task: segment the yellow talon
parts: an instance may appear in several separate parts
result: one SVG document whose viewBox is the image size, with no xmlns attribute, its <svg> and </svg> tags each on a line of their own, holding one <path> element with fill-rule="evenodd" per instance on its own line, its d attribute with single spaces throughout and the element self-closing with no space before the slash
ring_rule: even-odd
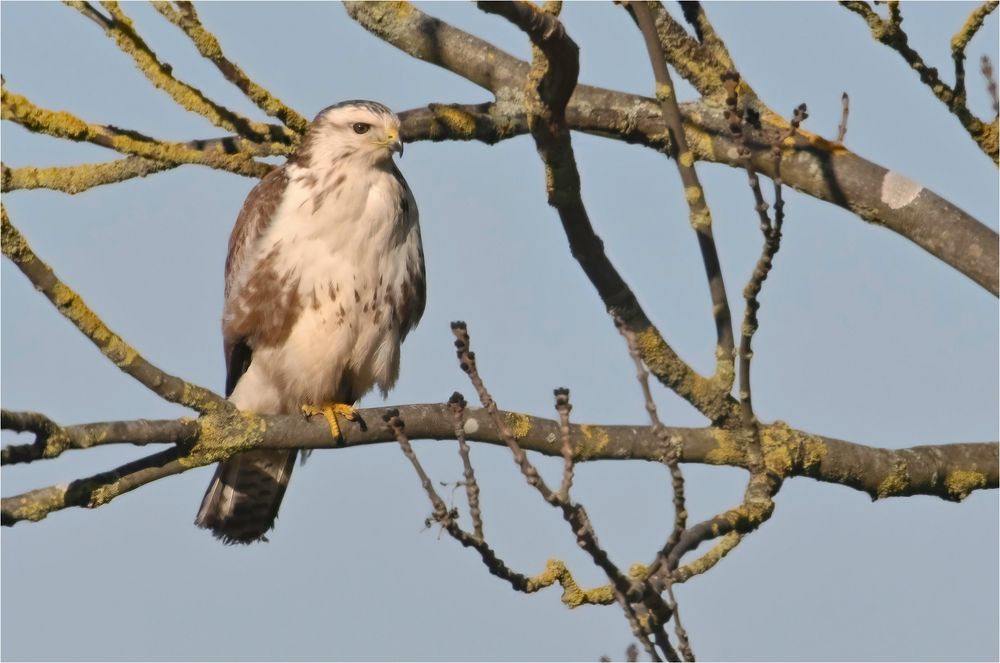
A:
<svg viewBox="0 0 1000 663">
<path fill-rule="evenodd" d="M 343 440 L 341 429 L 336 417 L 339 412 L 347 421 L 358 422 L 363 432 L 367 430 L 367 425 L 356 409 L 351 405 L 339 403 L 327 403 L 319 406 L 308 404 L 302 405 L 302 412 L 308 417 L 321 414 L 325 417 L 329 425 L 332 437 L 335 439 Z"/>
</svg>

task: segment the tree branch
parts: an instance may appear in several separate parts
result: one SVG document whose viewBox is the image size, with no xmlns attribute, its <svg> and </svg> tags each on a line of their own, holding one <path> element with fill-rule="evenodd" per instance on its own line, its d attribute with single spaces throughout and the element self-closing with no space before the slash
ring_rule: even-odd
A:
<svg viewBox="0 0 1000 663">
<path fill-rule="evenodd" d="M 143 157 L 131 156 L 111 162 L 60 167 L 29 167 L 11 168 L 2 164 L 3 177 L 1 190 L 5 192 L 22 189 L 34 189 L 41 188 L 55 190 L 70 194 L 76 194 L 94 187 L 124 181 L 175 168 L 181 164 L 150 159 Z"/>
<path fill-rule="evenodd" d="M 643 36 L 652 66 L 656 83 L 656 95 L 661 105 L 665 125 L 670 136 L 669 154 L 676 164 L 684 189 L 689 211 L 689 221 L 696 234 L 708 281 L 717 336 L 715 379 L 728 393 L 734 383 L 734 337 L 731 314 L 719 258 L 712 230 L 712 218 L 705 194 L 694 166 L 694 156 L 689 148 L 682 123 L 678 101 L 649 6 L 645 0 L 625 4 L 635 19 Z"/>
<path fill-rule="evenodd" d="M 866 1 L 860 0 L 840 0 L 841 5 L 862 17 L 868 25 L 873 38 L 896 51 L 911 68 L 916 71 L 921 81 L 957 118 L 982 151 L 993 160 L 995 164 L 1000 164 L 1000 148 L 996 131 L 973 114 L 967 107 L 964 80 L 964 54 L 965 46 L 981 25 L 986 16 L 997 8 L 998 1 L 989 0 L 972 13 L 963 28 L 952 38 L 951 45 L 956 71 L 956 85 L 954 89 L 942 81 L 936 68 L 927 66 L 920 54 L 908 45 L 908 36 L 901 26 L 902 18 L 897 2 L 889 2 L 890 18 L 883 20 Z"/>
<path fill-rule="evenodd" d="M 994 295 L 1000 294 L 1000 256 L 997 233 L 938 195 L 901 175 L 868 161 L 840 145 L 803 131 L 787 156 L 782 175 L 785 183 L 805 194 L 838 205 L 866 220 L 900 234 L 975 281 Z M 452 134 L 444 122 L 430 122 L 431 114 L 424 109 L 411 112 L 403 126 L 405 140 L 481 140 L 490 143 L 529 131 L 523 107 L 523 85 L 530 65 L 485 42 L 403 3 L 346 3 L 348 14 L 372 33 L 410 55 L 449 70 L 496 94 L 497 103 L 478 113 L 466 106 Z M 666 148 L 662 117 L 654 99 L 578 84 L 566 108 L 566 125 L 572 129 L 660 149 Z M 700 102 L 680 105 L 686 134 L 695 158 L 742 168 L 737 142 L 730 136 L 721 104 Z M 767 111 L 761 116 L 762 129 L 748 135 L 754 163 L 760 173 L 773 177 L 770 146 L 787 129 L 788 121 Z"/>
<path fill-rule="evenodd" d="M 88 142 L 123 153 L 175 164 L 200 164 L 250 177 L 261 177 L 271 171 L 272 166 L 254 161 L 251 157 L 255 152 L 251 149 L 243 149 L 244 141 L 238 141 L 239 149 L 230 155 L 221 149 L 196 149 L 189 144 L 158 140 L 139 133 L 110 126 L 90 124 L 65 111 L 53 111 L 36 106 L 25 97 L 9 91 L 4 86 L 2 90 L 2 119 L 16 122 L 30 131 L 80 142 Z"/>
<path fill-rule="evenodd" d="M 1000 487 L 997 442 L 952 443 L 897 449 L 884 449 L 817 435 L 776 422 L 760 425 L 767 468 L 786 478 L 805 477 L 866 492 L 873 500 L 896 496 L 926 495 L 959 502 L 976 490 Z M 344 443 L 331 439 L 327 424 L 294 415 L 256 417 L 249 422 L 230 419 L 231 428 L 224 427 L 218 411 L 197 419 L 116 421 L 57 427 L 65 441 L 59 444 L 60 450 L 88 448 L 112 444 L 174 444 L 185 450 L 185 470 L 229 457 L 236 452 L 252 449 L 333 449 L 396 442 L 390 430 L 379 427 L 344 429 Z M 659 436 L 646 424 L 622 425 L 570 424 L 574 463 L 604 460 L 640 460 L 662 463 L 667 452 Z M 748 468 L 749 461 L 736 432 L 715 428 L 662 427 L 676 448 L 679 462 Z M 500 411 L 522 449 L 562 459 L 559 421 L 514 412 Z M 412 439 L 456 440 L 454 416 L 448 404 L 422 404 L 397 407 Z M 489 414 L 482 408 L 466 408 L 462 428 L 468 441 L 506 446 Z M 1 455 L 4 465 L 52 457 L 27 449 L 36 445 L 9 445 Z M 33 414 L 3 412 L 3 429 L 33 431 L 23 422 Z M 379 421 L 389 408 L 361 409 L 364 419 Z M 82 505 L 65 503 L 57 508 Z"/>
<path fill-rule="evenodd" d="M 215 35 L 201 23 L 194 6 L 192 2 L 177 2 L 178 10 L 168 2 L 152 2 L 153 7 L 172 23 L 184 31 L 202 56 L 212 62 L 229 82 L 239 89 L 266 114 L 279 120 L 298 134 L 304 134 L 308 127 L 308 120 L 247 76 L 243 70 L 225 56 Z M 271 140 L 278 140 L 277 135 Z"/>
<path fill-rule="evenodd" d="M 87 305 L 79 295 L 59 280 L 49 266 L 36 256 L 21 233 L 11 223 L 5 207 L 0 207 L 2 211 L 2 251 L 21 271 L 38 291 L 44 294 L 60 313 L 76 326 L 99 350 L 121 370 L 166 400 L 191 408 L 203 413 L 222 407 L 230 409 L 227 402 L 213 392 L 163 372 L 145 359 L 119 336 L 107 327 L 104 323 Z"/>
<path fill-rule="evenodd" d="M 136 66 L 155 87 L 164 91 L 181 107 L 203 116 L 215 125 L 256 142 L 273 142 L 292 146 L 298 142 L 298 135 L 285 127 L 256 122 L 207 98 L 202 91 L 177 79 L 173 74 L 171 66 L 161 61 L 137 32 L 133 23 L 116 2 L 102 1 L 102 6 L 109 12 L 110 18 L 101 14 L 87 1 L 72 0 L 66 3 L 76 9 L 99 26 L 121 51 L 132 59 Z"/>
</svg>

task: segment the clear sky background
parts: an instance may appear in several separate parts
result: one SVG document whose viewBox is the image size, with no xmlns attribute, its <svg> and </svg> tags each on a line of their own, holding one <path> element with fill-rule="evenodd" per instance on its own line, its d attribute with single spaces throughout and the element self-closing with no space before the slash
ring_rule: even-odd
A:
<svg viewBox="0 0 1000 663">
<path fill-rule="evenodd" d="M 395 444 L 316 453 L 294 476 L 270 544 L 227 548 L 191 524 L 213 468 L 203 468 L 144 487 L 97 510 L 70 509 L 2 532 L 2 658 L 106 660 L 577 659 L 620 657 L 632 637 L 617 607 L 564 609 L 556 588 L 525 597 L 487 573 L 475 554 L 422 525 L 431 510 L 408 463 Z M 763 295 L 754 374 L 758 416 L 834 437 L 885 447 L 996 439 L 998 414 L 998 309 L 995 297 L 904 239 L 826 204 L 789 192 L 785 238 Z M 922 496 L 878 502 L 847 488 L 794 478 L 781 490 L 773 518 L 710 573 L 678 589 L 683 617 L 700 660 L 998 659 L 998 495 L 980 491 L 960 505 Z M 419 202 L 428 273 L 428 304 L 422 323 L 404 344 L 402 374 L 390 403 L 443 402 L 455 389 L 474 394 L 455 362 L 448 321 L 468 320 L 483 375 L 501 407 L 552 417 L 552 387 L 571 387 L 575 422 L 644 423 L 648 421 L 625 347 L 568 249 L 554 211 L 546 206 L 541 167 L 529 136 L 496 145 L 420 143 L 408 146 L 400 164 Z M 220 391 L 225 380 L 219 324 L 227 236 L 253 180 L 193 166 L 76 195 L 24 190 L 3 197 L 13 220 L 36 250 L 109 324 L 162 369 Z M 998 214 L 997 169 L 895 53 L 871 40 L 863 20 L 833 4 L 731 3 L 706 7 L 743 73 L 767 103 L 784 114 L 806 101 L 811 131 L 835 137 L 842 90 L 852 97 L 847 145 L 869 160 L 906 173 L 996 229 Z M 249 74 L 307 117 L 341 99 L 372 98 L 401 110 L 434 102 L 482 102 L 488 94 L 450 73 L 408 57 L 363 31 L 336 3 L 213 3 L 198 7 L 205 23 Z M 701 372 L 711 371 L 714 333 L 703 270 L 673 165 L 650 149 L 574 134 L 586 204 L 611 257 L 674 347 Z M 43 106 L 177 141 L 223 133 L 154 89 L 93 23 L 59 3 L 4 3 L 2 7 L 2 71 L 9 87 Z M 182 416 L 111 365 L 5 260 L 2 267 L 2 406 L 44 412 L 60 423 Z M 524 483 L 505 449 L 475 445 L 488 539 L 515 569 L 537 574 L 550 556 L 565 559 L 584 585 L 605 581 L 576 547 L 563 521 Z M 579 467 L 576 489 L 609 552 L 620 565 L 650 560 L 671 526 L 670 493 L 665 468 L 645 462 L 599 462 Z M 653 78 L 639 34 L 621 7 L 570 3 L 563 20 L 581 48 L 582 82 L 651 95 Z M 700 164 L 735 316 L 761 242 L 744 172 Z M 145 5 L 127 5 L 144 37 L 180 76 L 232 108 L 266 119 L 195 52 L 183 34 Z M 3 469 L 3 495 L 89 475 L 150 453 L 150 449 L 118 447 L 66 454 L 57 460 Z M 911 43 L 950 80 L 949 40 L 974 5 L 956 2 L 903 5 Z M 3 161 L 9 165 L 65 165 L 116 158 L 101 148 L 35 136 L 4 122 Z M 692 523 L 739 502 L 746 474 L 733 469 L 685 466 Z M 421 7 L 526 59 L 528 40 L 503 20 L 457 2 Z M 998 51 L 996 14 L 969 48 L 968 90 L 976 113 L 990 112 L 977 58 Z M 436 480 L 459 480 L 462 468 L 453 443 L 420 442 L 415 448 Z M 660 414 L 671 425 L 704 425 L 700 414 L 658 386 Z M 556 477 L 561 460 L 538 461 Z"/>
</svg>

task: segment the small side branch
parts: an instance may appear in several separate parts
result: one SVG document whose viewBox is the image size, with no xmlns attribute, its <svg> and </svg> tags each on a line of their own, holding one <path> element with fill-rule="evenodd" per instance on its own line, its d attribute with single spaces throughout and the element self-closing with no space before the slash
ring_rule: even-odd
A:
<svg viewBox="0 0 1000 663">
<path fill-rule="evenodd" d="M 41 188 L 60 191 L 70 194 L 76 194 L 98 186 L 120 182 L 175 168 L 181 164 L 140 157 L 133 156 L 111 162 L 61 167 L 26 167 L 12 168 L 2 165 L 2 192 L 17 190 Z"/>
<path fill-rule="evenodd" d="M 523 104 L 523 87 L 531 66 L 487 42 L 403 3 L 347 2 L 348 14 L 372 34 L 410 55 L 453 72 L 496 94 L 496 105 L 462 106 L 459 113 L 449 114 L 454 105 L 441 107 L 441 115 L 424 107 L 407 112 L 403 128 L 404 140 L 481 140 L 489 144 L 528 132 L 528 114 Z M 881 184 L 889 171 L 838 145 L 811 134 L 783 169 L 784 181 L 806 195 L 846 208 L 862 220 L 877 224 L 903 236 L 962 273 L 994 295 L 1000 294 L 998 233 L 927 188 L 912 203 L 899 208 L 889 207 L 881 200 Z M 687 136 L 696 158 L 742 168 L 720 107 L 724 91 L 721 76 L 733 67 L 720 67 L 691 50 L 685 60 L 672 55 L 672 48 L 700 48 L 698 42 L 657 3 L 652 5 L 668 60 L 712 102 L 701 101 L 682 104 Z M 655 100 L 607 89 L 577 84 L 566 108 L 566 123 L 570 129 L 662 150 L 665 146 L 662 117 Z M 787 121 L 768 109 L 747 87 L 741 94 L 761 115 L 762 130 L 773 135 L 787 129 Z M 770 141 L 753 142 L 754 158 L 768 176 Z M 585 263 L 596 250 L 586 242 L 570 245 Z M 667 42 L 663 29 L 667 22 L 677 28 L 675 42 Z M 594 264 L 585 268 L 592 281 L 604 261 L 593 257 Z M 614 288 L 601 289 L 603 299 L 618 302 Z M 676 355 L 664 348 L 664 358 L 674 362 Z M 653 370 L 659 380 L 669 385 L 659 370 Z M 703 91 L 701 84 L 709 85 L 715 92 Z"/>
<path fill-rule="evenodd" d="M 966 50 L 969 43 L 982 27 L 985 20 L 997 7 L 999 3 L 995 0 L 988 0 L 971 12 L 960 30 L 955 33 L 951 40 L 951 49 L 955 72 L 955 83 L 954 88 L 956 96 L 960 97 L 964 100 L 966 96 L 965 71 Z"/>
<path fill-rule="evenodd" d="M 587 590 L 581 589 L 564 563 L 559 560 L 549 560 L 543 573 L 532 577 L 516 572 L 507 565 L 486 542 L 481 531 L 481 522 L 476 535 L 471 535 L 459 526 L 457 510 L 448 508 L 434 487 L 433 483 L 419 461 L 410 443 L 405 424 L 398 409 L 390 409 L 385 412 L 382 417 L 414 469 L 432 505 L 433 513 L 427 524 L 433 521 L 442 526 L 449 535 L 465 547 L 470 547 L 477 551 L 488 571 L 493 575 L 509 583 L 514 590 L 525 593 L 534 593 L 558 582 L 563 589 L 562 602 L 571 609 L 583 605 L 605 605 L 615 602 L 610 587 L 604 586 Z M 464 403 L 464 398 L 456 392 L 451 402 L 457 403 L 459 399 Z"/>
<path fill-rule="evenodd" d="M 105 1 L 101 3 L 111 16 L 107 16 L 97 11 L 88 1 L 72 0 L 66 3 L 76 9 L 102 29 L 121 51 L 132 59 L 135 65 L 155 87 L 164 91 L 181 107 L 204 117 L 215 125 L 259 143 L 274 142 L 292 146 L 297 140 L 297 135 L 283 127 L 256 122 L 211 100 L 200 90 L 176 78 L 170 65 L 162 62 L 138 33 L 132 21 L 116 2 Z"/>
<path fill-rule="evenodd" d="M 251 79 L 240 67 L 225 56 L 216 36 L 203 26 L 192 2 L 178 2 L 176 10 L 169 2 L 152 2 L 154 8 L 186 34 L 202 56 L 212 62 L 227 80 L 239 89 L 266 114 L 277 119 L 298 134 L 304 134 L 308 127 L 309 122 L 295 110 L 285 104 L 268 90 Z"/>
<path fill-rule="evenodd" d="M 713 421 L 722 421 L 737 413 L 736 404 L 726 388 L 720 388 L 719 382 L 702 377 L 680 358 L 645 314 L 634 294 L 604 252 L 603 243 L 594 230 L 580 194 L 581 184 L 566 120 L 567 105 L 574 90 L 579 69 L 578 47 L 566 34 L 558 20 L 528 3 L 484 2 L 479 5 L 484 11 L 505 16 L 528 34 L 535 46 L 535 55 L 527 80 L 525 107 L 529 128 L 545 168 L 548 203 L 557 210 L 572 253 L 598 292 L 613 319 L 619 319 L 636 334 L 645 363 L 657 378 Z"/>
<path fill-rule="evenodd" d="M 843 144 L 846 135 L 849 112 L 849 105 L 850 101 L 847 92 L 843 92 L 842 95 L 842 111 L 841 120 L 838 129 L 836 142 Z"/>
<path fill-rule="evenodd" d="M 705 194 L 694 166 L 695 158 L 688 145 L 677 99 L 666 61 L 666 56 L 660 42 L 649 4 L 644 0 L 625 5 L 633 14 L 642 34 L 652 66 L 656 83 L 656 96 L 661 105 L 664 123 L 670 136 L 669 153 L 676 165 L 683 185 L 689 210 L 689 221 L 696 233 L 709 285 L 717 336 L 715 380 L 719 388 L 729 393 L 734 381 L 734 336 L 730 309 L 718 254 L 712 230 L 712 218 Z"/>
<path fill-rule="evenodd" d="M 103 322 L 87 305 L 79 295 L 59 280 L 49 266 L 36 256 L 21 233 L 10 222 L 6 209 L 2 207 L 2 251 L 21 271 L 38 290 L 111 361 L 121 370 L 166 400 L 183 405 L 204 413 L 227 405 L 225 401 L 213 392 L 166 373 L 150 363 L 120 337 L 106 326 Z"/>
<path fill-rule="evenodd" d="M 4 446 L 0 455 L 0 465 L 8 465 L 58 457 L 68 449 L 81 450 L 101 445 L 122 442 L 138 445 L 157 443 L 185 444 L 192 443 L 198 439 L 199 429 L 197 422 L 191 419 L 157 421 L 141 420 L 77 425 L 63 428 L 40 413 L 2 410 L 0 418 L 1 429 L 19 432 L 29 432 L 35 435 L 34 443 Z"/>
<path fill-rule="evenodd" d="M 272 166 L 256 162 L 252 157 L 253 151 L 240 149 L 231 154 L 224 152 L 220 143 L 205 149 L 199 149 L 189 144 L 158 140 L 133 131 L 124 130 L 109 126 L 90 124 L 65 111 L 53 111 L 39 107 L 23 96 L 9 91 L 3 85 L 2 96 L 2 119 L 12 121 L 33 132 L 80 142 L 88 142 L 126 154 L 143 157 L 170 164 L 199 164 L 258 179 L 271 171 Z"/>
<path fill-rule="evenodd" d="M 991 60 L 988 55 L 983 55 L 981 59 L 981 71 L 986 81 L 987 86 L 987 90 L 990 95 L 992 102 L 992 108 L 995 116 L 1000 114 L 1000 98 L 998 98 L 998 88 L 997 81 Z M 994 124 L 997 122 L 995 118 Z"/>
<path fill-rule="evenodd" d="M 907 33 L 902 28 L 902 17 L 898 2 L 889 2 L 889 19 L 882 19 L 867 2 L 860 0 L 840 0 L 841 5 L 862 17 L 868 25 L 873 37 L 898 53 L 903 59 L 918 75 L 921 81 L 958 119 L 979 148 L 996 163 L 1000 163 L 1000 147 L 997 140 L 997 133 L 968 109 L 965 91 L 964 70 L 965 47 L 981 26 L 985 17 L 994 11 L 998 5 L 997 0 L 990 0 L 973 11 L 963 27 L 952 39 L 951 45 L 956 71 L 956 86 L 952 87 L 942 81 L 936 68 L 928 66 L 918 52 L 909 46 Z"/>
<path fill-rule="evenodd" d="M 465 415 L 467 404 L 463 396 L 458 392 L 454 392 L 447 403 L 453 415 L 455 436 L 459 446 L 459 451 L 463 464 L 463 475 L 469 509 L 475 537 L 480 540 L 484 540 L 484 533 L 481 508 L 479 502 L 480 490 L 471 461 L 470 452 L 464 429 Z"/>
<path fill-rule="evenodd" d="M 467 375 L 477 392 L 483 405 L 492 416 L 496 427 L 513 454 L 515 460 L 529 484 L 536 489 L 544 500 L 561 511 L 566 522 L 570 525 L 578 544 L 605 573 L 610 581 L 616 598 L 632 628 L 634 634 L 644 646 L 653 660 L 660 660 L 653 641 L 668 660 L 679 660 L 663 628 L 672 616 L 671 609 L 645 578 L 630 581 L 612 561 L 607 553 L 600 545 L 585 508 L 549 488 L 503 419 L 499 417 L 496 404 L 486 387 L 478 371 L 475 354 L 471 351 L 469 334 L 465 322 L 456 322 L 452 324 L 460 367 Z M 640 618 L 636 603 L 646 612 L 644 620 Z"/>
</svg>

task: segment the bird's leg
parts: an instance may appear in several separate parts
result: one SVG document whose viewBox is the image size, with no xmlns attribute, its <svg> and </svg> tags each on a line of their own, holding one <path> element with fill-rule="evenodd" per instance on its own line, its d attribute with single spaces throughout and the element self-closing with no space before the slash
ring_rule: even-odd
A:
<svg viewBox="0 0 1000 663">
<path fill-rule="evenodd" d="M 343 439 L 341 431 L 336 415 L 340 413 L 347 421 L 358 422 L 362 431 L 366 431 L 367 427 L 366 423 L 357 410 L 351 405 L 340 403 L 326 403 L 319 406 L 308 404 L 302 406 L 302 412 L 308 417 L 321 414 L 325 417 L 329 424 L 331 434 L 334 439 Z"/>
</svg>

